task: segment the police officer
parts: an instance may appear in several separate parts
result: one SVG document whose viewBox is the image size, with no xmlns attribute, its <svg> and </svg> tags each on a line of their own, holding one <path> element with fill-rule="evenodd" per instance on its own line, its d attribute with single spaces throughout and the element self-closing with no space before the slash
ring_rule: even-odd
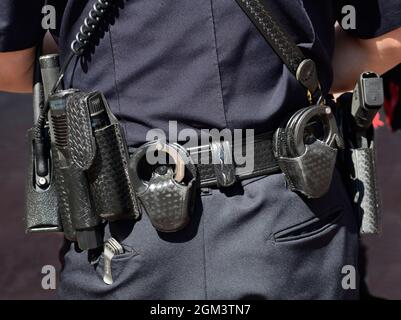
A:
<svg viewBox="0 0 401 320">
<path fill-rule="evenodd" d="M 122 221 L 110 223 L 106 230 L 106 236 L 112 236 L 125 248 L 125 252 L 112 260 L 113 284 L 103 283 L 104 256 L 94 266 L 88 263 L 86 254 L 70 246 L 64 256 L 64 266 L 60 278 L 59 297 L 71 299 L 99 298 L 110 299 L 229 299 L 252 298 L 277 299 L 358 299 L 358 285 L 355 290 L 342 287 L 343 266 L 358 267 L 358 226 L 341 178 L 336 170 L 328 194 L 318 199 L 309 199 L 289 190 L 281 173 L 260 176 L 244 180 L 229 188 L 204 188 L 198 196 L 190 224 L 183 230 L 169 234 L 157 233 L 146 215 L 137 223 Z M 74 86 L 86 91 L 97 90 L 104 92 L 113 111 L 119 118 L 127 136 L 128 146 L 138 146 L 145 142 L 148 129 L 159 128 L 168 133 L 168 121 L 177 120 L 180 129 L 242 129 L 251 128 L 260 133 L 276 130 L 282 120 L 309 103 L 305 90 L 289 71 L 234 0 L 188 1 L 121 1 L 118 15 L 88 59 L 82 60 L 66 72 L 66 86 Z M 322 91 L 326 93 L 352 89 L 361 71 L 371 70 L 381 74 L 401 62 L 401 3 L 397 0 L 343 0 L 314 1 L 310 0 L 280 1 L 267 0 L 267 5 L 307 56 L 316 62 Z M 40 44 L 44 33 L 41 25 L 43 1 L 2 0 L 0 4 L 0 90 L 29 93 L 31 86 L 34 47 Z M 51 30 L 64 61 L 76 33 L 95 0 L 57 1 L 57 30 Z M 343 18 L 342 9 L 346 4 L 355 7 L 355 29 L 344 30 L 335 24 Z"/>
</svg>

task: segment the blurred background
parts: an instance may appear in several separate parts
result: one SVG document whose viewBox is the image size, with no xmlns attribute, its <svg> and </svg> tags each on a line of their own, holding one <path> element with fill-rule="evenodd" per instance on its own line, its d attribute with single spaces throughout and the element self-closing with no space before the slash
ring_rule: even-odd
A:
<svg viewBox="0 0 401 320">
<path fill-rule="evenodd" d="M 24 181 L 26 172 L 27 156 L 27 147 L 26 132 L 32 125 L 31 95 L 0 93 L 0 202 L 0 299 L 56 299 L 55 290 L 43 290 L 41 284 L 43 275 L 41 271 L 44 265 L 53 265 L 59 270 L 58 253 L 62 240 L 60 236 L 51 234 L 45 235 L 32 234 L 26 236 L 24 228 Z M 401 122 L 401 116 L 397 116 L 397 110 L 396 105 L 400 105 L 399 94 L 401 79 L 401 72 L 397 71 L 390 74 L 387 84 L 387 100 L 386 105 L 387 117 L 384 113 L 377 121 L 378 171 L 382 197 L 384 218 L 382 234 L 377 236 L 364 236 L 363 240 L 366 250 L 366 283 L 371 294 L 377 297 L 389 299 L 401 299 L 401 137 L 401 133 L 390 129 L 388 125 L 392 125 L 394 129 L 398 128 L 398 118 Z"/>
</svg>

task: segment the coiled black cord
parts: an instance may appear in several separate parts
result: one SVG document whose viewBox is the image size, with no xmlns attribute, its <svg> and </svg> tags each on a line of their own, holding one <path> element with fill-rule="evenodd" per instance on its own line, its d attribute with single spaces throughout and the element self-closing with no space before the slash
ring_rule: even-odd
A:
<svg viewBox="0 0 401 320">
<path fill-rule="evenodd" d="M 94 35 L 98 34 L 103 30 L 98 30 L 103 27 L 107 28 L 104 24 L 106 15 L 111 11 L 111 8 L 114 8 L 116 4 L 116 0 L 98 0 L 93 6 L 88 15 L 85 19 L 83 24 L 81 25 L 80 30 L 76 35 L 75 40 L 71 44 L 71 49 L 75 54 L 79 56 L 83 54 L 87 48 L 89 44 L 94 43 Z"/>
<path fill-rule="evenodd" d="M 102 34 L 100 33 L 109 26 L 105 26 L 105 18 L 112 9 L 116 7 L 118 0 L 97 0 L 88 14 L 76 35 L 75 39 L 71 44 L 71 52 L 60 70 L 59 76 L 49 95 L 50 96 L 54 94 L 63 79 L 66 70 L 75 56 L 82 56 L 86 51 L 90 45 L 96 42 L 96 35 Z M 45 139 L 44 129 L 46 122 L 47 114 L 49 110 L 49 102 L 45 101 L 43 106 L 42 106 L 34 132 L 35 139 L 35 143 L 42 144 Z"/>
</svg>

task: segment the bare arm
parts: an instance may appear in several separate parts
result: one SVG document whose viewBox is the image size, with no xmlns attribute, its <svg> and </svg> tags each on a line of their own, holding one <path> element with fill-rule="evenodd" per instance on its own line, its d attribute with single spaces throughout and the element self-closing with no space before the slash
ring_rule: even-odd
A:
<svg viewBox="0 0 401 320">
<path fill-rule="evenodd" d="M 32 92 L 32 83 L 34 62 L 35 52 L 35 48 L 30 48 L 25 50 L 10 52 L 4 52 L 0 53 L 0 91 L 17 92 L 23 93 L 24 92 Z"/>
<path fill-rule="evenodd" d="M 401 28 L 395 30 L 379 37 L 367 40 L 358 39 L 351 36 L 341 29 L 338 25 L 336 28 L 336 43 L 334 55 L 332 63 L 334 74 L 334 80 L 331 91 L 333 93 L 342 92 L 352 90 L 360 74 L 364 71 L 371 71 L 382 74 L 401 63 Z"/>
<path fill-rule="evenodd" d="M 24 50 L 9 52 L 0 52 L 0 91 L 23 93 L 27 93 L 32 91 L 32 86 L 35 52 L 35 48 L 24 49 Z M 49 33 L 45 35 L 43 53 L 43 54 L 57 52 L 57 46 Z"/>
</svg>

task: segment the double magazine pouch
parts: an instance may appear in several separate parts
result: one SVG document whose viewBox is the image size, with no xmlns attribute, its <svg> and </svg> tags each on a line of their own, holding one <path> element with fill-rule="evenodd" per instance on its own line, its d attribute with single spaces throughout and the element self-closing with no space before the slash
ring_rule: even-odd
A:
<svg viewBox="0 0 401 320">
<path fill-rule="evenodd" d="M 128 154 L 123 133 L 117 120 L 111 112 L 103 95 L 98 92 L 90 94 L 81 94 L 70 97 L 67 104 L 68 123 L 70 132 L 68 143 L 71 154 L 71 162 L 74 170 L 84 172 L 87 178 L 88 187 L 91 194 L 93 209 L 100 218 L 110 221 L 139 217 L 139 210 L 135 194 L 130 182 L 128 171 Z"/>
</svg>

